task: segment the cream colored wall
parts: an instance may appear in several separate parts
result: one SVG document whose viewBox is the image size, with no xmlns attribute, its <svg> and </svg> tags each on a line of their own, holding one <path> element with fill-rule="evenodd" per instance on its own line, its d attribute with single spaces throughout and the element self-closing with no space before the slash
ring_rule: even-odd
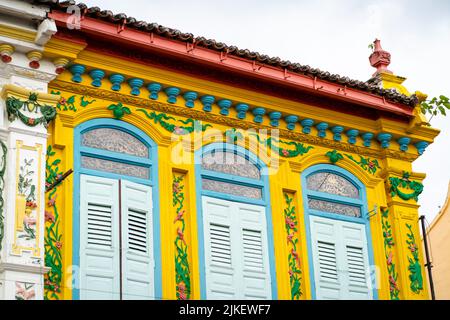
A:
<svg viewBox="0 0 450 320">
<path fill-rule="evenodd" d="M 449 189 L 446 201 L 439 214 L 431 224 L 428 230 L 429 244 L 431 248 L 433 269 L 432 267 L 432 273 L 435 290 L 436 299 L 442 300 L 443 299 L 450 299 L 450 249 L 449 251 L 450 243 L 450 181 L 449 183 Z"/>
</svg>

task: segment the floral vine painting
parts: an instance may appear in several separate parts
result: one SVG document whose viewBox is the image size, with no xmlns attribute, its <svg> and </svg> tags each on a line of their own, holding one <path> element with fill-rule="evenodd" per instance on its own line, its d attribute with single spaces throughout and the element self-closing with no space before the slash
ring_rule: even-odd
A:
<svg viewBox="0 0 450 320">
<path fill-rule="evenodd" d="M 284 193 L 285 205 L 286 205 L 284 211 L 285 224 L 287 235 L 287 240 L 289 251 L 288 257 L 289 269 L 289 273 L 291 292 L 291 300 L 298 300 L 302 297 L 301 284 L 301 276 L 300 261 L 298 249 L 299 245 L 298 232 L 298 224 L 296 214 L 296 209 L 293 203 L 294 198 L 287 193 Z"/>
<path fill-rule="evenodd" d="M 25 158 L 19 170 L 17 197 L 17 204 L 18 208 L 17 223 L 16 227 L 19 232 L 18 237 L 19 239 L 30 240 L 36 239 L 36 211 L 37 207 L 36 196 L 36 187 L 33 181 L 34 172 L 32 168 L 34 159 L 27 159 Z"/>
<path fill-rule="evenodd" d="M 20 282 L 16 282 L 16 286 L 15 299 L 18 300 L 34 300 L 36 295 L 35 288 L 35 284 L 29 283 Z"/>
<path fill-rule="evenodd" d="M 45 213 L 45 237 L 44 241 L 45 253 L 45 265 L 50 268 L 49 272 L 45 275 L 44 288 L 44 298 L 47 300 L 51 299 L 58 300 L 61 292 L 61 284 L 63 276 L 62 247 L 62 234 L 60 226 L 60 212 L 56 200 L 59 190 L 57 185 L 56 187 L 47 193 L 47 205 Z M 61 162 L 60 158 L 55 158 L 56 153 L 50 145 L 47 150 L 46 169 L 46 187 L 48 187 L 60 179 L 62 175 L 62 173 L 59 166 Z"/>
<path fill-rule="evenodd" d="M 394 262 L 394 252 L 393 248 L 395 244 L 393 236 L 392 227 L 389 221 L 389 209 L 381 210 L 382 223 L 382 227 L 384 242 L 385 253 L 386 261 L 389 277 L 389 288 L 390 296 L 391 300 L 399 300 L 399 295 L 400 291 L 398 283 L 398 273 L 396 270 L 396 266 Z"/>
<path fill-rule="evenodd" d="M 177 291 L 176 294 L 178 300 L 189 300 L 191 295 L 191 285 L 190 268 L 188 258 L 188 246 L 185 239 L 185 231 L 186 227 L 185 214 L 185 207 L 184 203 L 185 199 L 184 186 L 184 175 L 175 175 L 174 173 L 172 186 L 173 204 L 176 215 L 174 221 L 177 229 L 175 242 L 174 242 L 176 250 L 175 257 L 175 266 Z"/>
</svg>

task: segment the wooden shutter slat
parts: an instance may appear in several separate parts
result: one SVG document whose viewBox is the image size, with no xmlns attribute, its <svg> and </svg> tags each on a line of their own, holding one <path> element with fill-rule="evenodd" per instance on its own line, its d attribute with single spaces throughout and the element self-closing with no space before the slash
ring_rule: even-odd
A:
<svg viewBox="0 0 450 320">
<path fill-rule="evenodd" d="M 114 180 L 90 176 L 80 175 L 80 280 L 80 299 L 104 299 L 111 300 L 120 298 L 119 250 L 118 233 L 118 218 L 119 214 L 118 197 L 118 182 Z"/>
<path fill-rule="evenodd" d="M 123 273 L 122 277 L 123 299 L 144 299 L 146 300 L 154 298 L 154 268 L 152 224 L 153 214 L 152 188 L 148 186 L 138 184 L 123 180 L 122 179 L 121 185 L 122 235 L 122 265 Z"/>
</svg>

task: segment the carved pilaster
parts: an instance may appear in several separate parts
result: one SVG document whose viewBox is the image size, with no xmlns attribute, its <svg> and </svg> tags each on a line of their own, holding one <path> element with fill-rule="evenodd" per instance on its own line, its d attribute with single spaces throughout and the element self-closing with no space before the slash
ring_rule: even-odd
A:
<svg viewBox="0 0 450 320">
<path fill-rule="evenodd" d="M 392 252 L 393 259 L 397 265 L 396 268 L 397 275 L 396 284 L 399 290 L 398 297 L 401 299 L 428 299 L 428 291 L 423 258 L 423 251 L 420 245 L 420 235 L 418 222 L 419 212 L 418 198 L 423 189 L 422 181 L 426 176 L 423 174 L 406 172 L 393 168 L 387 168 L 382 174 L 385 180 L 388 202 L 389 222 L 391 229 L 390 235 L 395 245 L 389 248 L 388 252 Z"/>
<path fill-rule="evenodd" d="M 5 184 L 2 193 L 4 205 L 3 216 L 3 241 L 0 256 L 0 288 L 2 299 L 17 299 L 22 300 L 43 299 L 43 275 L 48 271 L 44 261 L 45 185 L 45 167 L 47 136 L 47 126 L 56 116 L 55 106 L 60 97 L 30 90 L 15 85 L 5 84 L 1 92 L 2 113 L 6 115 L 1 129 L 1 139 L 6 148 L 6 169 L 4 173 Z"/>
</svg>

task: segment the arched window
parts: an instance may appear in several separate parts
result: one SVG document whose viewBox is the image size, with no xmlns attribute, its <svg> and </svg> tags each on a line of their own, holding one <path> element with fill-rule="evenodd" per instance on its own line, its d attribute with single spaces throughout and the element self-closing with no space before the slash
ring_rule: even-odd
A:
<svg viewBox="0 0 450 320">
<path fill-rule="evenodd" d="M 225 150 L 212 150 L 211 152 L 204 154 L 201 160 L 202 178 L 202 187 L 204 191 L 209 191 L 217 193 L 221 193 L 244 198 L 263 200 L 263 189 L 260 170 L 257 166 L 244 156 L 231 151 L 224 151 Z"/>
<path fill-rule="evenodd" d="M 373 299 L 375 291 L 371 289 L 370 279 L 370 267 L 372 263 L 371 239 L 366 200 L 365 187 L 357 178 L 347 171 L 336 166 L 328 165 L 316 165 L 302 172 L 302 182 L 305 213 L 305 221 L 307 226 L 310 260 L 310 267 L 312 271 L 312 285 L 313 297 L 319 299 Z"/>
<path fill-rule="evenodd" d="M 155 268 L 159 263 L 159 246 L 154 244 L 154 237 L 159 234 L 158 229 L 159 220 L 158 211 L 158 189 L 156 183 L 157 179 L 156 145 L 145 133 L 131 125 L 118 120 L 108 119 L 96 119 L 82 124 L 75 129 L 75 144 L 74 230 L 74 264 L 80 267 L 79 289 L 74 290 L 74 297 L 81 299 L 152 299 L 156 296 L 160 296 L 160 275 Z"/>
<path fill-rule="evenodd" d="M 82 169 L 99 171 L 123 176 L 127 176 L 145 180 L 151 180 L 151 158 L 150 145 L 133 134 L 118 127 L 94 127 L 81 133 L 80 144 L 80 150 L 81 156 L 80 160 Z"/>
<path fill-rule="evenodd" d="M 227 144 L 211 144 L 196 153 L 196 166 L 198 206 L 199 236 L 199 250 L 202 254 L 200 263 L 201 267 L 201 278 L 202 298 L 211 299 L 271 299 L 276 297 L 276 288 L 273 258 L 273 242 L 271 218 L 269 206 L 268 180 L 266 175 L 262 174 L 264 165 L 252 154 L 243 148 Z"/>
<path fill-rule="evenodd" d="M 307 177 L 306 182 L 308 197 L 308 206 L 310 210 L 316 210 L 329 213 L 333 213 L 353 217 L 361 217 L 361 209 L 362 203 L 359 189 L 349 180 L 343 176 L 333 172 L 327 171 L 320 171 L 312 174 Z"/>
</svg>

